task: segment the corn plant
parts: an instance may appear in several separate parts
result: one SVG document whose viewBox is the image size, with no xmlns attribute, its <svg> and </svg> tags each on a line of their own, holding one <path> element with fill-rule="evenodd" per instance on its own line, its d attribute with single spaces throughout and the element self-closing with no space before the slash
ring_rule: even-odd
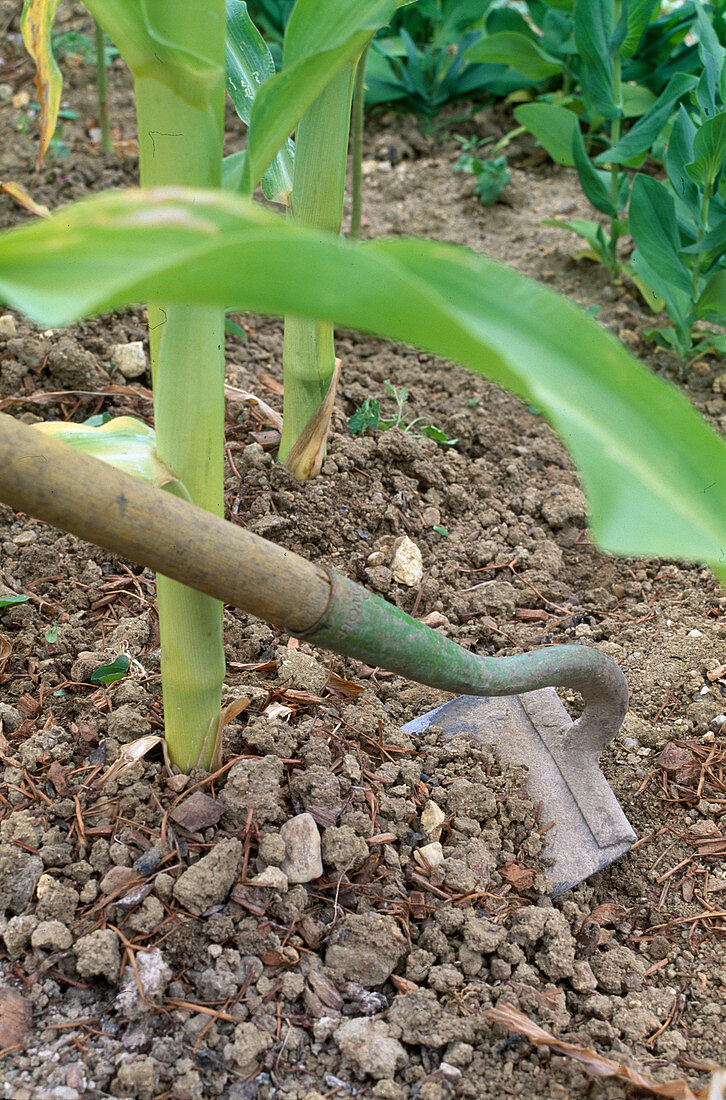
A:
<svg viewBox="0 0 726 1100">
<path fill-rule="evenodd" d="M 282 73 L 276 79 L 274 61 L 239 0 L 205 0 L 204 5 L 158 0 L 151 9 L 142 1 L 90 0 L 86 7 L 115 43 L 134 76 L 142 185 L 238 189 L 249 194 L 261 180 L 267 197 L 290 204 L 293 221 L 336 234 L 340 228 L 353 77 L 358 58 L 375 32 L 394 13 L 396 0 L 365 0 L 354 8 L 335 2 L 320 13 L 318 4 L 305 0 L 297 4 L 286 34 Z M 167 487 L 219 515 L 223 505 L 224 376 L 223 363 L 224 307 L 219 304 L 180 304 L 149 297 L 149 331 L 153 379 L 156 452 L 163 467 L 174 472 Z M 166 734 L 172 758 L 186 768 L 199 761 L 208 764 L 217 738 L 224 667 L 221 604 L 160 575 L 158 593 Z M 291 316 L 286 321 L 284 360 L 286 391 L 281 456 L 299 477 L 309 476 L 319 470 L 335 391 L 333 329 L 330 321 Z M 44 127 L 50 136 L 61 90 L 50 47 L 50 31 L 58 0 L 28 0 L 26 14 L 41 86 L 50 92 Z M 246 153 L 222 160 L 224 81 L 243 120 L 250 122 L 253 109 L 261 120 L 251 125 Z M 294 169 L 289 134 L 295 128 L 298 148 Z M 277 120 L 269 125 L 270 109 Z"/>
<path fill-rule="evenodd" d="M 309 172 L 301 162 L 305 126 L 327 142 L 321 107 L 344 118 L 353 64 L 392 6 L 380 0 L 355 4 L 298 0 L 288 23 L 281 72 L 245 86 L 245 54 L 231 78 L 250 92 L 248 148 L 223 164 L 221 147 L 225 36 L 223 0 L 186 3 L 158 0 L 152 11 L 142 0 L 89 0 L 89 7 L 128 62 L 136 83 L 143 190 L 103 194 L 69 206 L 50 218 L 0 236 L 0 298 L 46 328 L 140 302 L 149 302 L 155 399 L 156 439 L 146 440 L 156 463 L 143 475 L 215 512 L 222 511 L 222 338 L 225 307 L 307 319 L 311 345 L 335 323 L 401 341 L 453 360 L 510 389 L 545 413 L 571 450 L 590 500 L 594 538 L 615 553 L 660 555 L 707 562 L 726 579 L 726 506 L 722 495 L 703 491 L 715 480 L 726 480 L 726 448 L 682 397 L 637 364 L 617 342 L 565 300 L 494 263 L 458 247 L 407 239 L 353 244 L 295 209 L 295 184 Z M 171 759 L 183 769 L 210 762 L 220 725 L 221 606 L 178 583 L 158 578 L 166 736 Z M 282 219 L 249 198 L 263 176 L 272 194 L 284 175 L 288 137 L 298 129 L 293 177 L 292 216 Z M 333 176 L 328 190 L 338 198 L 340 134 L 330 135 Z M 321 378 L 315 359 L 315 387 L 295 372 L 285 382 L 308 398 Z"/>
</svg>

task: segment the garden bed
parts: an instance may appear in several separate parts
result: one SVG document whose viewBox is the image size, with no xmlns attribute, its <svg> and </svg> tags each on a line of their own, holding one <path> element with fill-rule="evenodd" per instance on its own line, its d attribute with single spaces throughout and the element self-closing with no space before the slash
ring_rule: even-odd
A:
<svg viewBox="0 0 726 1100">
<path fill-rule="evenodd" d="M 158 748 L 114 778 L 107 769 L 139 736 L 163 731 L 152 574 L 2 507 L 2 584 L 30 600 L 1 612 L 3 773 L 0 843 L 0 922 L 4 911 L 2 1047 L 8 1049 L 0 1094 L 12 1100 L 89 1097 L 380 1097 L 623 1096 L 629 1085 L 590 1079 L 583 1065 L 548 1042 L 538 1048 L 487 1018 L 486 1010 L 510 1004 L 563 1041 L 656 1077 L 704 1087 L 712 1064 L 726 1064 L 726 882 L 722 864 L 726 848 L 726 599 L 707 570 L 665 562 L 616 560 L 593 549 L 585 529 L 585 503 L 566 453 L 537 411 L 457 368 L 368 337 L 339 334 L 342 378 L 323 476 L 301 485 L 273 460 L 268 423 L 234 395 L 228 401 L 227 515 L 250 530 L 347 573 L 469 648 L 502 656 L 559 641 L 595 645 L 616 659 L 629 679 L 632 708 L 602 767 L 641 840 L 631 854 L 552 903 L 541 853 L 546 823 L 523 795 L 525 776 L 460 738 L 447 747 L 406 735 L 399 727 L 446 697 L 356 662 L 331 657 L 235 611 L 225 611 L 228 698 L 245 695 L 250 705 L 226 730 L 224 767 L 213 776 L 170 777 Z M 650 366 L 677 381 L 668 353 L 651 351 L 639 335 L 652 318 L 630 287 L 610 285 L 603 269 L 577 257 L 579 242 L 540 219 L 590 215 L 574 175 L 542 158 L 530 138 L 508 149 L 512 182 L 494 207 L 480 206 L 470 178 L 453 174 L 457 142 L 422 138 L 413 122 L 387 116 L 371 120 L 364 163 L 364 235 L 412 233 L 458 242 L 511 264 L 589 308 Z M 19 316 L 0 318 L 0 408 L 26 419 L 84 418 L 102 410 L 150 418 L 149 375 L 126 379 L 112 364 L 114 345 L 146 339 L 139 309 L 55 332 L 36 332 Z M 69 67 L 65 96 L 79 118 L 63 125 L 69 158 L 49 160 L 34 195 L 52 208 L 92 191 L 135 183 L 133 99 L 122 69 L 111 69 L 112 115 L 121 155 L 105 159 L 87 135 L 94 111 L 90 69 Z M 228 338 L 228 382 L 280 408 L 282 324 L 244 316 L 246 339 Z M 249 883 L 286 856 L 279 830 L 303 811 L 312 815 L 322 836 L 323 875 L 286 889 Z M 449 448 L 398 429 L 349 438 L 346 419 L 370 396 L 385 401 L 384 380 L 410 391 L 405 422 L 423 416 L 458 442 Z M 21 129 L 32 68 L 18 54 L 2 107 L 2 178 L 28 182 L 35 150 Z M 716 428 L 725 429 L 723 365 L 712 359 L 694 364 L 683 386 Z M 443 810 L 444 863 L 431 870 L 413 854 L 430 836 L 420 815 L 431 801 Z M 110 687 L 89 684 L 93 670 L 124 652 L 133 660 L 128 676 Z M 423 571 L 399 582 L 392 560 L 403 538 L 420 548 Z M 482 110 L 465 132 L 500 136 L 511 123 L 500 111 Z M 5 226 L 22 218 L 5 197 L 0 212 Z"/>
</svg>

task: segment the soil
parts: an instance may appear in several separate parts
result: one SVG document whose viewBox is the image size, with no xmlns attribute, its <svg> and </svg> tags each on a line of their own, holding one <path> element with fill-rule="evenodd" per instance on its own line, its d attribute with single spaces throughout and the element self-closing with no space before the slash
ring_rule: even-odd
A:
<svg viewBox="0 0 726 1100">
<path fill-rule="evenodd" d="M 447 697 L 357 662 L 331 656 L 226 608 L 227 701 L 245 695 L 249 707 L 227 727 L 223 767 L 214 774 L 172 775 L 157 745 L 134 763 L 124 748 L 149 733 L 162 733 L 158 625 L 150 573 L 1 506 L 2 594 L 26 594 L 29 601 L 0 611 L 2 793 L 0 797 L 0 1046 L 5 1052 L 0 1096 L 15 1100 L 263 1098 L 510 1096 L 621 1098 L 632 1093 L 625 1077 L 590 1077 L 582 1053 L 702 1090 L 713 1066 L 726 1064 L 726 876 L 726 598 L 707 570 L 664 561 L 617 560 L 594 549 L 587 536 L 585 502 L 566 453 L 543 419 L 515 398 L 429 355 L 340 332 L 343 373 L 323 476 L 300 485 L 276 462 L 270 428 L 250 404 L 229 400 L 227 500 L 231 521 L 354 577 L 471 650 L 502 656 L 561 641 L 595 646 L 616 659 L 628 677 L 632 703 L 622 731 L 603 756 L 603 770 L 640 838 L 631 853 L 552 902 L 543 848 L 548 824 L 525 795 L 526 769 L 505 767 L 468 737 L 409 736 L 400 727 Z M 673 362 L 641 338 L 652 321 L 632 287 L 611 284 L 567 232 L 541 225 L 542 217 L 592 216 L 571 172 L 551 165 L 527 139 L 507 147 L 512 182 L 494 207 L 480 206 L 470 178 L 452 172 L 459 148 L 453 137 L 422 138 L 412 120 L 385 115 L 371 119 L 364 166 L 366 235 L 413 233 L 455 241 L 503 260 L 589 307 L 655 370 L 678 382 Z M 114 365 L 114 345 L 146 340 L 143 310 L 135 309 L 58 332 L 37 332 L 20 316 L 0 316 L 0 407 L 28 421 L 128 412 L 151 421 L 149 375 L 126 379 Z M 119 61 L 109 71 L 117 154 L 104 158 L 95 142 L 92 70 L 66 58 L 64 103 L 78 114 L 62 126 L 67 158 L 51 155 L 39 175 L 34 198 L 53 207 L 89 192 L 136 182 L 132 91 Z M 35 157 L 32 70 L 10 35 L 1 76 L 2 178 L 29 183 Z M 244 315 L 245 340 L 228 337 L 228 381 L 281 408 L 281 324 Z M 406 422 L 423 415 L 458 442 L 449 448 L 398 429 L 349 438 L 346 420 L 368 396 L 394 408 L 382 385 L 386 379 L 409 390 Z M 679 383 L 719 430 L 726 429 L 719 362 L 709 358 Z M 508 1005 L 549 1033 L 536 1044 L 486 1014 Z M 510 121 L 502 110 L 484 109 L 457 131 L 483 136 L 505 133 Z M 124 652 L 133 660 L 127 677 L 109 687 L 90 684 L 92 671 Z M 3 196 L 0 217 L 6 226 L 28 217 Z M 241 139 L 230 116 L 230 149 Z M 401 570 L 402 545 L 415 567 Z"/>
</svg>

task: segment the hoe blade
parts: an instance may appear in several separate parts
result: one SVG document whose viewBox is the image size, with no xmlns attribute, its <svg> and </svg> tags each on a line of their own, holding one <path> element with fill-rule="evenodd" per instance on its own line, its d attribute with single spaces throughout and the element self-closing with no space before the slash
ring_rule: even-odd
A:
<svg viewBox="0 0 726 1100">
<path fill-rule="evenodd" d="M 544 824 L 555 822 L 545 835 L 545 859 L 552 864 L 547 870 L 553 882 L 552 897 L 557 896 L 608 865 L 631 848 L 637 838 L 599 767 L 598 754 L 592 749 L 563 744 L 564 735 L 571 727 L 572 721 L 552 687 L 515 696 L 489 697 L 461 696 L 413 720 L 403 727 L 409 734 L 419 734 L 432 727 L 441 729 L 443 740 L 448 740 L 460 733 L 473 734 L 481 744 L 491 748 L 503 762 L 529 768 L 527 790 L 535 805 L 541 804 L 540 820 Z"/>
</svg>

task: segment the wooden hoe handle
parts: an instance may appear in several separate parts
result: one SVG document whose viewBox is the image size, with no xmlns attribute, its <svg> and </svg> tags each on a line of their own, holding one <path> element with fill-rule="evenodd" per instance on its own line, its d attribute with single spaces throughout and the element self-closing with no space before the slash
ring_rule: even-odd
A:
<svg viewBox="0 0 726 1100">
<path fill-rule="evenodd" d="M 0 413 L 0 501 L 285 629 L 289 634 L 395 672 L 422 683 L 458 693 L 487 696 L 513 695 L 548 686 L 570 686 L 581 692 L 587 705 L 571 731 L 579 746 L 598 751 L 618 730 L 628 706 L 627 682 L 615 663 L 602 652 L 577 645 L 548 647 L 512 657 L 490 658 L 473 654 L 328 567 L 314 564 L 287 550 L 89 456 L 6 415 Z"/>
</svg>

